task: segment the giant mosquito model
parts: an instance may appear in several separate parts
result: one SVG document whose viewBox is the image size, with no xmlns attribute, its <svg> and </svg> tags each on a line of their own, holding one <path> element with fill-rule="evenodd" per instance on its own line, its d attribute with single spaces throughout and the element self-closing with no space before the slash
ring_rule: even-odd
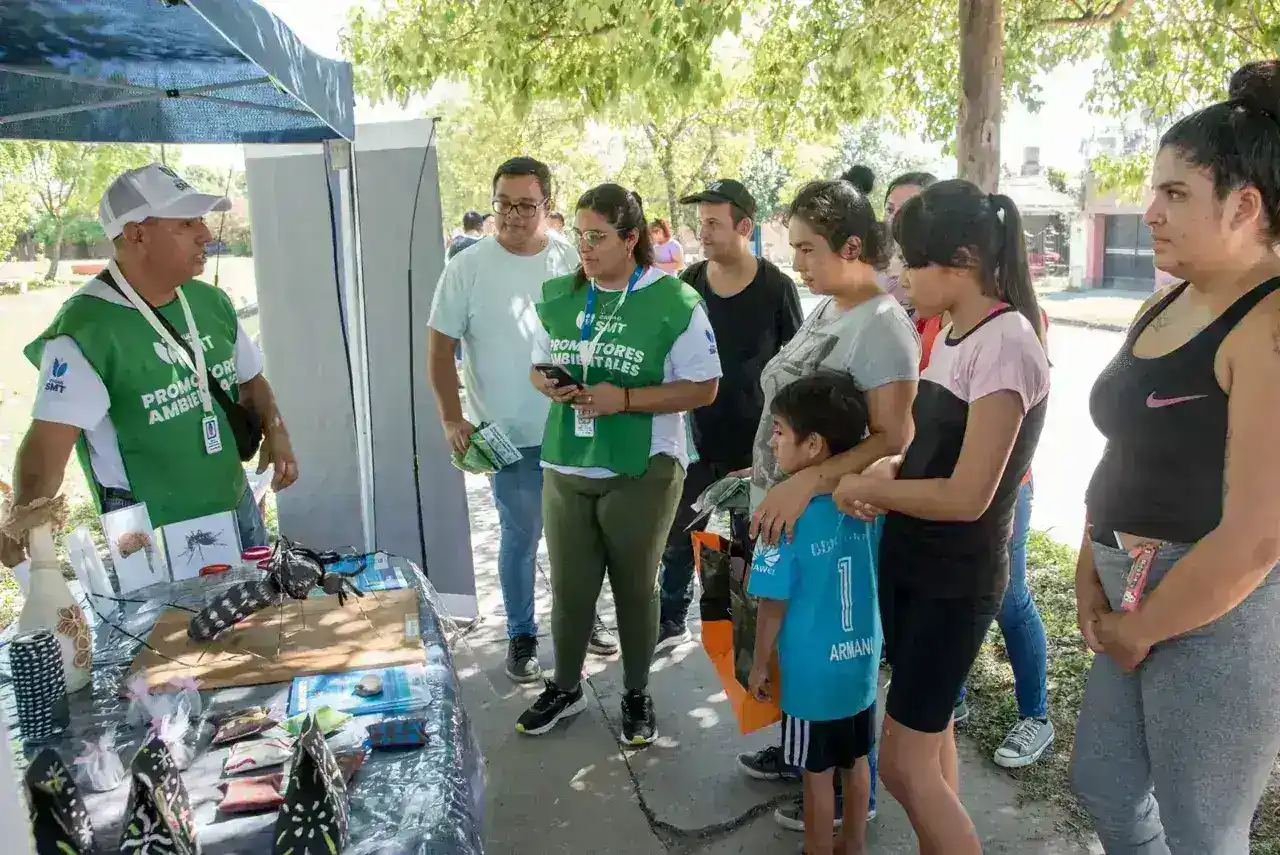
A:
<svg viewBox="0 0 1280 855">
<path fill-rule="evenodd" d="M 286 596 L 302 602 L 318 585 L 326 594 L 338 596 L 340 605 L 345 605 L 347 594 L 363 597 L 364 593 L 357 588 L 352 580 L 363 568 L 347 573 L 327 572 L 326 568 L 342 560 L 337 553 L 319 553 L 281 538 L 270 557 L 262 563 L 268 574 L 264 579 L 236 584 L 191 619 L 188 629 L 188 636 L 196 642 L 208 642 L 258 612 L 271 607 L 282 605 Z"/>
</svg>

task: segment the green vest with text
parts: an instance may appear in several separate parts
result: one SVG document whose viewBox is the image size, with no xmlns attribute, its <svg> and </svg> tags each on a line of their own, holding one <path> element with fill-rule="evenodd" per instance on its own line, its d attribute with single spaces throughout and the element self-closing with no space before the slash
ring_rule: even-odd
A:
<svg viewBox="0 0 1280 855">
<path fill-rule="evenodd" d="M 45 342 L 61 336 L 71 337 L 102 380 L 110 397 L 109 413 L 133 496 L 146 504 L 152 524 L 156 527 L 236 509 L 245 488 L 245 477 L 232 431 L 221 408 L 214 401 L 213 409 L 219 420 L 222 451 L 212 455 L 206 453 L 202 429 L 203 410 L 195 377 L 180 358 L 174 356 L 145 318 L 130 305 L 120 305 L 82 291 L 68 299 L 46 331 L 23 350 L 31 364 L 40 366 Z M 214 286 L 194 280 L 182 286 L 200 335 L 207 367 L 234 401 L 239 397 L 234 360 L 238 317 L 228 297 Z M 181 303 L 176 299 L 157 309 L 191 344 Z M 100 512 L 101 502 L 83 435 L 76 448 Z M 95 281 L 90 287 L 108 291 L 110 287 Z"/>
<path fill-rule="evenodd" d="M 665 361 L 676 340 L 688 328 L 694 308 L 702 301 L 697 292 L 678 278 L 667 275 L 631 292 L 616 310 L 624 292 L 597 291 L 594 313 L 604 327 L 584 379 L 588 385 L 606 382 L 624 388 L 642 388 L 663 383 Z M 639 477 L 648 470 L 652 435 L 653 414 L 628 412 L 596 417 L 593 437 L 575 436 L 573 409 L 567 404 L 553 403 L 548 416 L 542 450 L 543 461 L 573 467 L 602 467 L 624 476 Z M 552 358 L 578 380 L 584 380 L 579 348 L 589 286 L 579 282 L 574 274 L 546 281 L 536 312 L 550 337 Z M 593 323 L 590 330 L 593 341 L 602 328 Z"/>
</svg>

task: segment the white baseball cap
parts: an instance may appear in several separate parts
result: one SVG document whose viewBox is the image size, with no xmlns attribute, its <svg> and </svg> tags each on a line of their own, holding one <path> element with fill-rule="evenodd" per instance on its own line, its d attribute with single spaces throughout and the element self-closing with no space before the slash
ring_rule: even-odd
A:
<svg viewBox="0 0 1280 855">
<path fill-rule="evenodd" d="M 168 167 L 157 163 L 151 164 L 125 172 L 114 180 L 102 197 L 99 208 L 99 218 L 108 239 L 113 240 L 121 235 L 126 224 L 140 222 L 151 217 L 169 219 L 192 219 L 202 217 L 211 212 L 224 212 L 231 209 L 232 203 L 228 197 L 199 192 Z"/>
</svg>

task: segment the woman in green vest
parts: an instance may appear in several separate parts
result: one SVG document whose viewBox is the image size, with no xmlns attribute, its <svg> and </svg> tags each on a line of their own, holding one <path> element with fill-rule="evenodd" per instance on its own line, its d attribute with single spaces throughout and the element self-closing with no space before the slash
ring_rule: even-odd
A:
<svg viewBox="0 0 1280 855">
<path fill-rule="evenodd" d="M 580 680 L 597 601 L 606 573 L 614 596 L 626 689 L 622 702 L 622 744 L 645 745 L 656 739 L 656 721 L 647 683 L 658 627 L 657 576 L 659 561 L 681 492 L 689 453 L 683 413 L 714 401 L 721 372 L 714 335 L 699 295 L 690 286 L 654 266 L 654 252 L 640 196 L 617 185 L 606 183 L 586 192 L 577 203 L 576 228 L 569 230 L 581 254 L 582 266 L 576 273 L 544 283 L 531 375 L 532 383 L 552 400 L 542 447 L 544 525 L 551 565 L 553 636 L 557 669 L 542 694 L 517 722 L 517 731 L 534 736 L 550 731 L 558 721 L 587 708 Z"/>
</svg>

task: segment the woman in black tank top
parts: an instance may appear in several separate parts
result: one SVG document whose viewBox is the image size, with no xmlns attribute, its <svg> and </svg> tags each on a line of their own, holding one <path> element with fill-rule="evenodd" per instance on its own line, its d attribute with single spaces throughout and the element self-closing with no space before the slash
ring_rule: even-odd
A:
<svg viewBox="0 0 1280 855">
<path fill-rule="evenodd" d="M 1120 351 L 1094 383 L 1090 412 L 1108 444 L 1087 490 L 1087 529 L 1076 570 L 1080 629 L 1096 654 L 1082 705 L 1073 760 L 1073 782 L 1108 854 L 1247 855 L 1249 822 L 1280 749 L 1280 583 L 1280 574 L 1271 572 L 1280 560 L 1280 456 L 1274 450 L 1280 415 L 1280 78 L 1275 60 L 1244 67 L 1231 78 L 1230 99 L 1180 120 L 1162 139 L 1154 170 L 1155 197 L 1144 217 L 1153 234 L 1156 266 L 1186 281 L 1144 305 Z"/>
</svg>

